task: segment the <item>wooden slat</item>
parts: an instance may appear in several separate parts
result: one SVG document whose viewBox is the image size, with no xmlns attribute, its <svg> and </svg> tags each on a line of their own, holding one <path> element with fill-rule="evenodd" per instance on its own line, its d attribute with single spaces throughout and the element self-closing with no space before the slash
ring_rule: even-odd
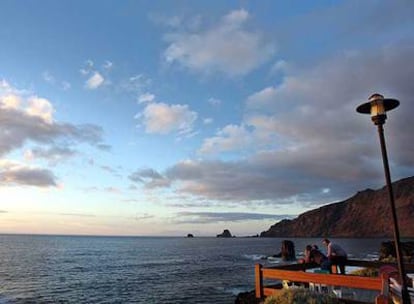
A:
<svg viewBox="0 0 414 304">
<path fill-rule="evenodd" d="M 262 265 L 260 264 L 256 264 L 255 267 L 255 292 L 256 298 L 262 298 L 263 296 L 263 278 Z"/>
<path fill-rule="evenodd" d="M 345 275 L 329 274 L 324 274 L 308 273 L 296 271 L 269 269 L 264 268 L 262 271 L 264 278 L 273 279 L 281 279 L 293 281 L 298 282 L 311 282 L 315 283 L 339 286 L 344 286 L 354 288 L 366 289 L 373 290 L 382 290 L 382 282 L 381 278 L 362 277 L 356 276 Z"/>
<path fill-rule="evenodd" d="M 276 292 L 280 292 L 280 289 L 272 288 L 263 286 L 263 279 L 286 280 L 297 282 L 302 282 L 307 283 L 311 282 L 315 283 L 354 288 L 361 289 L 376 290 L 381 292 L 376 299 L 376 304 L 387 304 L 389 292 L 388 287 L 388 274 L 382 274 L 381 277 L 364 277 L 349 275 L 323 274 L 304 272 L 308 269 L 317 268 L 317 264 L 309 263 L 306 264 L 300 264 L 280 265 L 272 267 L 263 268 L 260 264 L 256 265 L 255 271 L 256 283 L 256 297 L 261 298 L 275 293 Z M 384 265 L 394 265 L 397 269 L 397 264 L 393 263 L 385 263 L 373 261 L 347 260 L 346 266 L 369 267 L 378 269 Z M 407 272 L 414 272 L 414 263 L 409 264 L 405 263 L 405 268 Z"/>
</svg>

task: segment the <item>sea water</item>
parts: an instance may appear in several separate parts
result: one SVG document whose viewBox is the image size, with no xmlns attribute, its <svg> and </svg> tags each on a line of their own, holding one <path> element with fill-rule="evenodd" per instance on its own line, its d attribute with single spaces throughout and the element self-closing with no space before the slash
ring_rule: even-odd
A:
<svg viewBox="0 0 414 304">
<path fill-rule="evenodd" d="M 68 236 L 14 235 L 0 235 L 0 303 L 203 303 L 234 303 L 237 293 L 254 289 L 254 264 L 259 263 L 266 265 L 275 265 L 282 262 L 278 259 L 265 259 L 279 252 L 282 239 L 276 238 L 220 238 L 198 237 L 191 238 L 177 237 L 114 237 Z M 378 258 L 378 253 L 382 239 L 338 239 L 337 242 L 347 250 L 351 258 L 372 260 Z M 322 248 L 321 239 L 291 239 L 295 244 L 297 256 L 303 254 L 304 247 L 308 244 L 317 244 Z"/>
</svg>

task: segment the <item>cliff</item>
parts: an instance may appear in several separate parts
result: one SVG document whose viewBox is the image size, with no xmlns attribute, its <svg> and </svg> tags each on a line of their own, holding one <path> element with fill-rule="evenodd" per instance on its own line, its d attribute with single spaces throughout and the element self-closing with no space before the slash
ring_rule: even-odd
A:
<svg viewBox="0 0 414 304">
<path fill-rule="evenodd" d="M 344 201 L 331 204 L 300 214 L 297 218 L 290 220 L 285 219 L 271 226 L 270 229 L 261 233 L 260 237 L 348 237 L 353 238 L 376 237 L 393 237 L 393 231 L 392 218 L 387 188 L 383 187 L 382 189 L 376 190 L 369 189 L 359 192 L 352 197 Z M 414 237 L 414 177 L 409 177 L 393 183 L 393 188 L 400 232 L 401 237 Z"/>
</svg>

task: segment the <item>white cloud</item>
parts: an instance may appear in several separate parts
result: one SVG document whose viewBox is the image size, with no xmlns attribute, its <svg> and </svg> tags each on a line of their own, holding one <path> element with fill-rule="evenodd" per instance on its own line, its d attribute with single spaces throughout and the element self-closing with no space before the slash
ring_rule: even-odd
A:
<svg viewBox="0 0 414 304">
<path fill-rule="evenodd" d="M 102 66 L 103 69 L 108 70 L 112 69 L 113 65 L 113 62 L 106 60 L 104 64 Z"/>
<path fill-rule="evenodd" d="M 84 67 L 80 69 L 80 73 L 85 76 L 90 74 L 93 70 L 94 66 L 94 62 L 91 60 L 89 59 L 85 61 L 85 63 Z"/>
<path fill-rule="evenodd" d="M 277 60 L 272 66 L 270 70 L 271 73 L 274 74 L 280 72 L 284 72 L 286 71 L 288 67 L 288 63 L 284 60 Z"/>
<path fill-rule="evenodd" d="M 148 87 L 151 83 L 151 79 L 142 74 L 139 74 L 132 76 L 122 82 L 120 86 L 122 90 L 135 93 L 143 94 L 143 90 Z"/>
<path fill-rule="evenodd" d="M 219 72 L 232 76 L 245 75 L 265 62 L 275 53 L 275 48 L 271 43 L 267 43 L 263 37 L 259 32 L 246 30 L 244 26 L 249 16 L 247 11 L 241 9 L 229 13 L 216 25 L 203 31 L 195 32 L 187 32 L 173 33 L 166 35 L 166 40 L 170 43 L 164 53 L 165 60 L 169 63 L 176 62 L 194 71 L 204 73 Z"/>
<path fill-rule="evenodd" d="M 201 147 L 198 152 L 202 154 L 219 154 L 225 152 L 242 149 L 247 146 L 251 143 L 251 137 L 250 133 L 246 130 L 244 126 L 230 125 L 226 125 L 223 129 L 218 131 L 216 136 L 209 138 L 205 139 Z"/>
<path fill-rule="evenodd" d="M 155 97 L 156 96 L 150 93 L 143 93 L 145 94 L 141 94 L 138 98 L 138 102 L 139 104 L 144 103 L 148 103 L 154 101 Z"/>
<path fill-rule="evenodd" d="M 1 96 L 0 97 L 0 107 L 6 109 L 18 109 L 20 106 L 21 102 L 21 98 L 18 96 L 14 94 L 7 94 L 9 95 Z"/>
<path fill-rule="evenodd" d="M 212 123 L 213 121 L 213 119 L 211 118 L 205 118 L 203 121 L 204 124 L 207 125 Z"/>
<path fill-rule="evenodd" d="M 213 106 L 218 106 L 223 102 L 219 99 L 215 98 L 212 97 L 208 99 L 208 103 L 212 105 Z"/>
<path fill-rule="evenodd" d="M 260 91 L 253 94 L 248 97 L 246 102 L 249 107 L 262 107 L 267 104 L 276 102 L 277 95 L 277 91 L 276 88 L 272 87 L 269 87 L 265 88 Z"/>
<path fill-rule="evenodd" d="M 42 73 L 42 76 L 44 80 L 48 83 L 53 84 L 55 83 L 55 79 L 53 75 L 48 71 L 46 71 Z"/>
<path fill-rule="evenodd" d="M 187 105 L 182 105 L 178 104 L 170 105 L 163 103 L 151 103 L 146 106 L 144 110 L 136 116 L 141 119 L 147 133 L 170 134 L 168 133 L 177 132 L 182 135 L 192 133 L 193 124 L 197 118 L 197 113 L 190 110 Z"/>
<path fill-rule="evenodd" d="M 70 89 L 71 88 L 71 84 L 67 81 L 62 81 L 61 84 L 63 90 L 65 90 L 65 91 Z"/>
<path fill-rule="evenodd" d="M 28 142 L 41 144 L 45 147 L 50 146 L 57 146 L 61 141 L 66 145 L 76 142 L 83 142 L 91 144 L 101 149 L 102 143 L 102 130 L 99 126 L 87 124 L 81 125 L 75 125 L 67 123 L 58 123 L 54 121 L 53 116 L 54 109 L 52 104 L 49 100 L 35 96 L 26 96 L 22 93 L 18 95 L 18 91 L 10 86 L 6 89 L 0 88 L 0 130 L 0 155 L 2 155 L 23 147 Z M 3 96 L 2 91 L 6 91 Z"/>
<path fill-rule="evenodd" d="M 93 72 L 92 76 L 89 77 L 85 84 L 87 88 L 93 90 L 93 89 L 97 89 L 99 87 L 103 84 L 105 79 L 104 78 L 99 72 L 95 71 L 96 72 Z"/>
<path fill-rule="evenodd" d="M 28 101 L 29 105 L 26 109 L 26 113 L 31 116 L 34 116 L 42 118 L 45 122 L 50 123 L 52 123 L 53 118 L 52 117 L 54 110 L 52 105 L 47 99 L 43 98 L 35 97 L 31 97 Z"/>
<path fill-rule="evenodd" d="M 71 84 L 67 81 L 63 80 L 64 81 L 61 81 L 55 77 L 52 73 L 48 71 L 44 71 L 42 74 L 42 79 L 43 77 L 44 81 L 51 85 L 56 85 L 60 88 L 65 91 L 70 89 L 71 88 Z M 90 72 L 86 72 L 86 70 L 83 70 L 84 73 L 88 74 Z"/>
</svg>

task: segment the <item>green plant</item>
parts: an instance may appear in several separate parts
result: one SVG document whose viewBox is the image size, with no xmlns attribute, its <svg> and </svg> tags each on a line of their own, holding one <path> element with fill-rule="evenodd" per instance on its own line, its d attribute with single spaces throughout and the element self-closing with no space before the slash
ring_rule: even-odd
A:
<svg viewBox="0 0 414 304">
<path fill-rule="evenodd" d="M 363 268 L 361 269 L 355 270 L 350 273 L 352 275 L 354 275 L 366 277 L 375 277 L 379 276 L 379 272 L 378 269 L 374 268 Z"/>
<path fill-rule="evenodd" d="M 342 303 L 338 299 L 333 296 L 327 294 L 317 293 L 304 288 L 296 288 L 294 289 L 287 289 L 283 290 L 280 294 L 267 297 L 264 304 L 337 304 Z"/>
</svg>

